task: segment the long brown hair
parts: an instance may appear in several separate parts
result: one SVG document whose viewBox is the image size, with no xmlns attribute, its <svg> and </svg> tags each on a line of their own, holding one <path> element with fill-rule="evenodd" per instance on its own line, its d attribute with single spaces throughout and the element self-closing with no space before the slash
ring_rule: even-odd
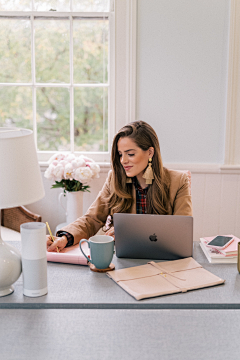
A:
<svg viewBox="0 0 240 360">
<path fill-rule="evenodd" d="M 154 147 L 154 154 L 152 160 L 152 166 L 154 177 L 153 183 L 148 186 L 147 199 L 147 213 L 152 214 L 168 214 L 170 202 L 169 197 L 170 177 L 167 169 L 163 167 L 158 138 L 154 130 L 150 125 L 143 121 L 135 121 L 128 124 L 121 129 L 119 131 L 115 136 L 113 141 L 111 158 L 112 162 L 112 181 L 113 191 L 109 199 L 109 206 L 111 210 L 111 216 L 115 213 L 123 213 L 130 212 L 133 201 L 132 192 L 132 185 L 126 182 L 127 178 L 125 171 L 120 161 L 120 157 L 118 151 L 118 142 L 121 137 L 130 137 L 143 151 L 147 151 L 150 147 Z"/>
</svg>

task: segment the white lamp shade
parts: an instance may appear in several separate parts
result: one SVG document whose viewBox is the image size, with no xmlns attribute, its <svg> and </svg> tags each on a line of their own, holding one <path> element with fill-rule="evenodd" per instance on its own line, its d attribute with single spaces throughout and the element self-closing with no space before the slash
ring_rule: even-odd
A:
<svg viewBox="0 0 240 360">
<path fill-rule="evenodd" d="M 14 128 L 0 128 L 0 208 L 9 208 L 32 203 L 39 200 L 44 197 L 45 193 L 44 191 L 40 169 L 38 162 L 33 133 L 31 130 Z"/>
</svg>

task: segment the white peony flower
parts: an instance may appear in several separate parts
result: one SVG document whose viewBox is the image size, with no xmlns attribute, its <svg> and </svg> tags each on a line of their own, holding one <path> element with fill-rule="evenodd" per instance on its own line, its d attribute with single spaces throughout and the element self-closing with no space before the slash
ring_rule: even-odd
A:
<svg viewBox="0 0 240 360">
<path fill-rule="evenodd" d="M 60 166 L 61 164 L 64 168 L 65 166 L 68 162 L 64 160 L 60 160 L 59 162 Z"/>
<path fill-rule="evenodd" d="M 72 179 L 73 177 L 73 168 L 71 163 L 67 163 L 65 166 L 64 173 L 64 178 L 67 179 Z"/>
<path fill-rule="evenodd" d="M 86 164 L 88 165 L 86 166 L 89 166 L 93 173 L 93 178 L 99 178 L 99 175 L 100 169 L 99 165 L 94 162 L 90 162 Z"/>
<path fill-rule="evenodd" d="M 71 162 L 76 159 L 75 155 L 73 154 L 68 154 L 65 158 L 66 161 Z"/>
<path fill-rule="evenodd" d="M 71 162 L 73 169 L 76 169 L 78 167 L 78 163 L 76 159 Z"/>
<path fill-rule="evenodd" d="M 82 156 L 83 160 L 86 162 L 92 162 L 94 161 L 90 158 L 86 156 Z"/>
<path fill-rule="evenodd" d="M 58 164 L 53 170 L 53 174 L 55 177 L 55 181 L 61 181 L 63 179 L 64 173 L 64 167 L 60 164 Z"/>
<path fill-rule="evenodd" d="M 83 183 L 87 182 L 88 181 L 92 178 L 93 174 L 92 170 L 88 167 L 80 167 L 74 171 L 74 179 Z"/>
<path fill-rule="evenodd" d="M 45 170 L 44 177 L 50 180 L 55 180 L 55 177 L 53 173 L 54 173 L 55 166 L 52 164 L 50 164 L 46 171 Z"/>
<path fill-rule="evenodd" d="M 49 165 L 50 164 L 55 160 L 59 161 L 64 159 L 65 157 L 65 155 L 63 154 L 57 154 L 59 153 L 55 154 L 48 160 Z"/>
<path fill-rule="evenodd" d="M 84 156 L 80 156 L 76 158 L 76 160 L 79 168 L 80 167 L 85 167 L 86 165 L 86 163 L 83 157 Z"/>
</svg>

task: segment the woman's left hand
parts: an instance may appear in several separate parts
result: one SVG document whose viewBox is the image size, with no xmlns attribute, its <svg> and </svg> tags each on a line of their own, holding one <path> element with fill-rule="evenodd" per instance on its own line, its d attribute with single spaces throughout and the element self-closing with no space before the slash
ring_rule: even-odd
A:
<svg viewBox="0 0 240 360">
<path fill-rule="evenodd" d="M 113 225 L 105 234 L 106 235 L 111 236 L 115 239 L 114 229 Z"/>
</svg>

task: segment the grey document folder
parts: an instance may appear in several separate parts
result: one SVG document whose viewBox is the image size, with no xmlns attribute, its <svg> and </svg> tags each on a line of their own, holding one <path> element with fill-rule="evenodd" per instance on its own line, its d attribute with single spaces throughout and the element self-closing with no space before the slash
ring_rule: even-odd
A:
<svg viewBox="0 0 240 360">
<path fill-rule="evenodd" d="M 115 237 L 116 256 L 119 257 L 130 258 L 168 260 L 174 260 L 187 257 L 191 257 L 193 253 L 193 217 L 189 216 L 165 215 L 137 214 L 115 213 L 113 217 Z"/>
</svg>

